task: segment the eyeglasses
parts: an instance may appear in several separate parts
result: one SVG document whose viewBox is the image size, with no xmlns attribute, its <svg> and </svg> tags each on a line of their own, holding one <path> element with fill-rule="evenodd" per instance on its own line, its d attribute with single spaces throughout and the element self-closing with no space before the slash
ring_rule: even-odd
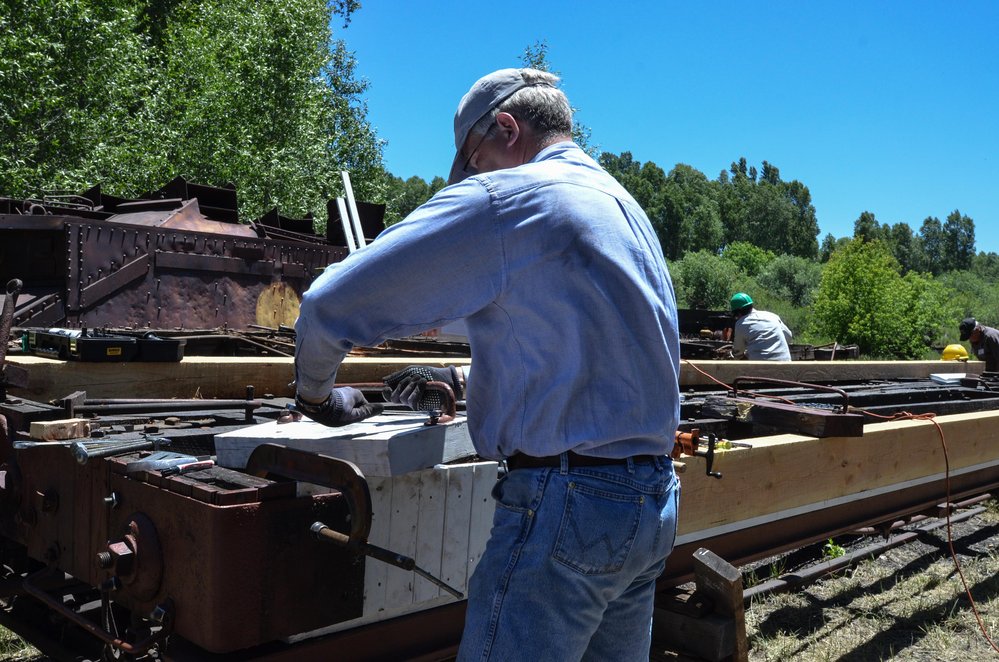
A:
<svg viewBox="0 0 999 662">
<path fill-rule="evenodd" d="M 465 172 L 472 174 L 477 174 L 474 172 L 469 170 L 469 165 L 478 150 L 482 145 L 487 137 L 492 133 L 492 129 L 496 126 L 495 121 L 483 134 L 476 145 L 467 158 L 462 169 Z"/>
</svg>

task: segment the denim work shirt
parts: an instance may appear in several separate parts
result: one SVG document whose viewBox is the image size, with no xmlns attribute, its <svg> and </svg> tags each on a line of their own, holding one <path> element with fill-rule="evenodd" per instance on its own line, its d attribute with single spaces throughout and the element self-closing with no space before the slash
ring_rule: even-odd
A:
<svg viewBox="0 0 999 662">
<path fill-rule="evenodd" d="M 732 352 L 736 357 L 745 353 L 750 360 L 792 361 L 788 345 L 793 335 L 779 316 L 770 312 L 756 309 L 739 319 L 735 326 Z"/>
<path fill-rule="evenodd" d="M 679 417 L 679 345 L 675 295 L 659 241 L 646 215 L 626 190 L 574 143 L 562 141 L 543 150 L 528 164 L 475 176 L 445 188 L 401 222 L 385 230 L 373 243 L 326 269 L 304 295 L 297 324 L 296 380 L 299 394 L 315 399 L 328 395 L 339 364 L 353 345 L 372 346 L 387 338 L 410 335 L 465 318 L 473 360 L 467 386 L 467 417 L 471 437 L 479 455 L 498 460 L 520 452 L 534 456 L 554 455 L 569 450 L 604 458 L 670 452 Z"/>
</svg>

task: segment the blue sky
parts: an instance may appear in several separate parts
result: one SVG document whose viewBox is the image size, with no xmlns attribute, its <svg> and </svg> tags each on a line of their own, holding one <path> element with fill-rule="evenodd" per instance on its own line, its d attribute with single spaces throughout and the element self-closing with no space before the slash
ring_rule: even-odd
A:
<svg viewBox="0 0 999 662">
<path fill-rule="evenodd" d="M 784 180 L 798 179 L 810 188 L 822 236 L 851 236 L 855 219 L 867 209 L 882 223 L 908 222 L 916 232 L 927 215 L 943 219 L 956 208 L 975 220 L 977 250 L 999 251 L 999 191 L 994 174 L 999 150 L 999 2 L 727 2 L 604 2 L 545 0 L 478 3 L 443 1 L 365 0 L 346 30 L 334 27 L 357 57 L 357 74 L 368 81 L 369 118 L 385 145 L 385 167 L 398 177 L 447 175 L 453 154 L 452 118 L 458 101 L 477 78 L 497 68 L 519 66 L 524 48 L 546 40 L 550 64 L 563 76 L 563 87 L 601 151 L 630 152 L 641 162 L 652 161 L 668 171 L 677 163 L 688 163 L 712 179 L 741 156 L 758 167 L 764 159 L 778 167 Z"/>
</svg>

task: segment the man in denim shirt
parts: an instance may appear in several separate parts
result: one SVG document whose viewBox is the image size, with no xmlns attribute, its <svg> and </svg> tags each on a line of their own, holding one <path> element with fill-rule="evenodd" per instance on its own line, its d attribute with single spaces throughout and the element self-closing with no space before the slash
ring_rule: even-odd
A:
<svg viewBox="0 0 999 662">
<path fill-rule="evenodd" d="M 336 370 L 349 348 L 466 320 L 474 370 L 408 368 L 387 378 L 390 400 L 424 408 L 427 380 L 446 381 L 467 403 L 468 425 L 478 454 L 506 462 L 509 470 L 493 489 L 497 507 L 490 539 L 471 580 L 459 660 L 648 659 L 655 583 L 674 544 L 679 488 L 669 457 L 679 416 L 677 318 L 673 288 L 656 234 L 635 199 L 571 140 L 571 108 L 553 75 L 530 69 L 504 69 L 479 79 L 462 99 L 455 117 L 455 157 L 448 186 L 365 248 L 327 269 L 304 295 L 297 327 L 296 374 L 299 404 L 307 415 L 333 426 L 361 420 L 377 408 L 352 389 L 334 387 Z"/>
</svg>

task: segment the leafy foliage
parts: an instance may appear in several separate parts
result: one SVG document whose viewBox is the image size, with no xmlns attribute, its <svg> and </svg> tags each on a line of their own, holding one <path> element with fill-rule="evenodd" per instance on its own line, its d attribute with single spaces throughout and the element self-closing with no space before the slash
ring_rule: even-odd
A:
<svg viewBox="0 0 999 662">
<path fill-rule="evenodd" d="M 350 170 L 359 197 L 369 197 L 381 188 L 381 145 L 368 123 L 361 95 L 367 84 L 354 79 L 355 60 L 342 41 L 333 38 L 330 25 L 335 12 L 347 22 L 357 0 L 263 0 L 219 0 L 208 4 L 186 0 L 55 0 L 28 2 L 14 0 L 0 10 L 0 189 L 9 195 L 26 196 L 50 189 L 80 190 L 101 181 L 113 185 L 117 195 L 136 196 L 179 175 L 210 185 L 236 184 L 243 217 L 256 217 L 274 205 L 291 215 L 325 211 L 325 201 L 340 191 L 338 170 Z"/>
<path fill-rule="evenodd" d="M 682 259 L 671 264 L 670 268 L 673 279 L 679 306 L 686 308 L 713 309 L 728 309 L 728 303 L 732 294 L 739 289 L 748 290 L 755 289 L 749 278 L 731 261 L 707 251 L 686 254 Z"/>
<path fill-rule="evenodd" d="M 447 185 L 442 177 L 435 177 L 429 184 L 417 175 L 405 180 L 388 174 L 387 179 L 386 200 L 386 213 L 385 222 L 386 226 L 391 225 L 403 219 L 410 213 Z"/>
<path fill-rule="evenodd" d="M 722 253 L 723 257 L 733 262 L 748 275 L 755 277 L 775 259 L 776 255 L 770 251 L 761 248 L 749 242 L 734 242 L 726 247 Z"/>
<path fill-rule="evenodd" d="M 806 307 L 810 306 L 821 279 L 822 267 L 814 261 L 791 255 L 781 255 L 774 258 L 759 272 L 756 278 L 760 286 L 772 294 L 791 303 L 794 307 Z"/>
<path fill-rule="evenodd" d="M 812 310 L 814 331 L 845 343 L 857 343 L 862 353 L 877 357 L 914 358 L 921 356 L 926 345 L 940 335 L 947 324 L 956 314 L 949 302 L 946 288 L 930 277 L 911 272 L 903 277 L 898 263 L 881 241 L 855 241 L 832 255 L 824 270 Z"/>
</svg>

